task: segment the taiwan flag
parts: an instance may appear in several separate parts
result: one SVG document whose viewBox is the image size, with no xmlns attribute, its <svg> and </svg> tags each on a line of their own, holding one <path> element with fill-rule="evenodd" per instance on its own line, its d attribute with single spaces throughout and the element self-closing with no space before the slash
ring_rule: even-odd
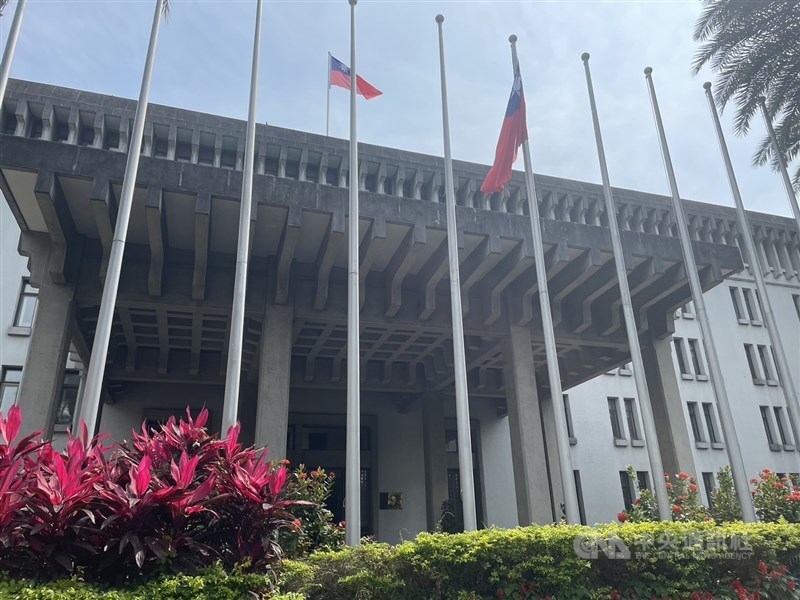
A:
<svg viewBox="0 0 800 600">
<path fill-rule="evenodd" d="M 329 54 L 329 86 L 333 85 L 344 88 L 349 90 L 351 85 L 351 75 L 350 68 L 336 58 Z M 357 93 L 363 96 L 368 100 L 377 96 L 382 95 L 382 92 L 367 82 L 360 76 L 357 75 Z"/>
<path fill-rule="evenodd" d="M 516 159 L 519 146 L 527 139 L 526 108 L 519 69 L 517 67 L 514 80 L 499 138 L 494 163 L 480 189 L 482 193 L 487 194 L 502 191 L 512 175 L 512 166 Z"/>
</svg>

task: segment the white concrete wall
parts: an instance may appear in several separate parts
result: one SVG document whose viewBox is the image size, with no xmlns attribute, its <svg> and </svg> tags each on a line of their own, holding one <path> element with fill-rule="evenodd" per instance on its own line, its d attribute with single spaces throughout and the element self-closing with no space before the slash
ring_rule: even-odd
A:
<svg viewBox="0 0 800 600">
<path fill-rule="evenodd" d="M 27 259 L 19 255 L 17 249 L 19 237 L 19 228 L 4 197 L 0 194 L 0 366 L 20 366 L 25 365 L 29 336 L 9 335 L 8 330 L 13 325 L 17 306 L 17 301 L 21 287 L 22 278 L 28 276 Z"/>
</svg>

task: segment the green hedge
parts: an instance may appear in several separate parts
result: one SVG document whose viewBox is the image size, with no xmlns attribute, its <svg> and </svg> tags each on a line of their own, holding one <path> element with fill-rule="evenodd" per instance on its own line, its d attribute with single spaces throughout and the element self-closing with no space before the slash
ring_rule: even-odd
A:
<svg viewBox="0 0 800 600">
<path fill-rule="evenodd" d="M 800 575 L 800 525 L 778 524 L 735 524 L 720 526 L 709 523 L 645 523 L 591 527 L 563 526 L 531 527 L 506 530 L 492 529 L 466 534 L 422 534 L 413 541 L 395 547 L 378 544 L 336 552 L 319 552 L 303 562 L 286 561 L 279 571 L 279 589 L 300 593 L 310 600 L 450 599 L 537 598 L 574 599 L 609 598 L 616 589 L 628 598 L 689 598 L 693 592 L 710 592 L 719 597 L 736 597 L 730 585 L 736 579 L 747 585 L 758 580 L 760 561 L 775 567 L 785 563 L 795 575 Z M 597 559 L 578 558 L 573 545 L 576 536 L 597 540 L 619 539 L 634 552 L 630 560 L 608 559 L 600 552 Z M 747 543 L 753 554 L 732 556 L 731 539 Z M 677 549 L 668 544 L 665 558 L 657 555 L 662 544 L 676 539 Z M 800 588 L 797 593 L 779 597 L 800 598 Z M 649 551 L 644 557 L 639 549 Z M 761 598 L 772 597 L 762 592 Z"/>
<path fill-rule="evenodd" d="M 537 526 L 507 530 L 491 529 L 465 534 L 420 534 L 414 541 L 395 546 L 372 544 L 337 551 L 319 552 L 304 560 L 284 561 L 273 574 L 226 573 L 219 567 L 193 575 L 165 575 L 138 585 L 112 589 L 68 579 L 46 584 L 0 579 L 0 600 L 229 600 L 267 598 L 271 600 L 473 600 L 539 598 L 550 596 L 555 600 L 629 598 L 708 599 L 691 593 L 712 592 L 715 598 L 738 598 L 731 585 L 737 579 L 766 599 L 800 599 L 800 586 L 791 592 L 788 587 L 800 584 L 800 525 L 777 524 L 643 523 L 592 527 L 562 526 Z M 577 536 L 586 541 L 580 548 L 596 549 L 595 541 L 617 540 L 634 553 L 630 559 L 608 558 L 600 550 L 592 560 L 577 556 L 574 543 Z M 758 568 L 788 566 L 788 571 L 772 588 Z M 744 548 L 731 549 L 730 540 L 739 540 L 753 551 L 749 555 Z"/>
</svg>

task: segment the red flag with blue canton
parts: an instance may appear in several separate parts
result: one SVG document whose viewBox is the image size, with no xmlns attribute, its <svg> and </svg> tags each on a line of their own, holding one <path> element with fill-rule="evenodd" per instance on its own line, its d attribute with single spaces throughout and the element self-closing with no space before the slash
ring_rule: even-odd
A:
<svg viewBox="0 0 800 600">
<path fill-rule="evenodd" d="M 517 67 L 511 93 L 508 103 L 496 150 L 495 160 L 480 189 L 482 193 L 487 194 L 502 191 L 512 175 L 512 166 L 516 159 L 519 146 L 527 139 L 526 108 L 519 69 Z"/>
<path fill-rule="evenodd" d="M 351 85 L 351 75 L 350 68 L 330 54 L 330 85 L 334 85 L 349 90 Z M 368 100 L 377 96 L 382 95 L 382 92 L 367 82 L 360 76 L 357 75 L 357 93 L 363 96 Z"/>
</svg>

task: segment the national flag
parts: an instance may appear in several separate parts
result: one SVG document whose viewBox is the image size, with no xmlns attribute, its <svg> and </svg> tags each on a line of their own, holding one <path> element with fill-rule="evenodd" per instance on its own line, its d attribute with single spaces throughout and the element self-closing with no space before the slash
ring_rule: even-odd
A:
<svg viewBox="0 0 800 600">
<path fill-rule="evenodd" d="M 519 69 L 517 67 L 511 93 L 508 103 L 497 146 L 494 163 L 480 189 L 482 193 L 487 194 L 502 191 L 512 175 L 512 165 L 516 159 L 519 146 L 527 139 L 526 108 Z"/>
<path fill-rule="evenodd" d="M 329 54 L 329 85 L 334 85 L 349 90 L 351 83 L 351 75 L 350 68 L 336 58 Z M 361 76 L 357 75 L 357 93 L 363 96 L 368 100 L 377 96 L 382 95 L 382 92 L 364 80 Z"/>
</svg>

